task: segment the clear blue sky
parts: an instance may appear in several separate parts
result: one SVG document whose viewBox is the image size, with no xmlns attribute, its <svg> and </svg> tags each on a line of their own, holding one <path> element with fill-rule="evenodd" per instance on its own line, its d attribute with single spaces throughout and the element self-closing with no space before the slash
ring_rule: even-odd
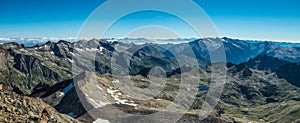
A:
<svg viewBox="0 0 300 123">
<path fill-rule="evenodd" d="M 229 37 L 247 39 L 277 40 L 282 41 L 300 41 L 300 0 L 193 0 L 203 8 L 215 24 L 221 36 L 225 36 Z M 104 2 L 104 0 L 0 0 L 0 37 L 28 37 L 32 38 L 37 37 L 76 37 L 79 30 L 82 24 L 92 11 Z M 141 21 L 140 16 L 128 16 L 128 19 L 133 21 L 137 20 Z M 187 35 L 183 33 L 182 36 L 193 36 L 191 35 Z M 116 32 L 116 36 L 122 32 Z M 160 16 L 169 16 L 163 14 Z"/>
</svg>

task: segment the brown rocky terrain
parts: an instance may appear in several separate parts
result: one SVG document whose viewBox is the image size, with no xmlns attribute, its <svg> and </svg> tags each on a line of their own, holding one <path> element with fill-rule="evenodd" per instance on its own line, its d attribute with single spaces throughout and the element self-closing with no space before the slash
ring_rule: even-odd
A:
<svg viewBox="0 0 300 123">
<path fill-rule="evenodd" d="M 63 114 L 60 113 L 55 109 L 49 105 L 45 103 L 42 99 L 38 98 L 34 98 L 20 95 L 12 91 L 2 89 L 0 92 L 0 122 L 4 122 L 9 123 L 7 122 L 15 123 L 13 122 L 24 123 L 30 122 L 49 123 L 78 123 L 79 121 L 70 117 L 70 116 Z"/>
</svg>

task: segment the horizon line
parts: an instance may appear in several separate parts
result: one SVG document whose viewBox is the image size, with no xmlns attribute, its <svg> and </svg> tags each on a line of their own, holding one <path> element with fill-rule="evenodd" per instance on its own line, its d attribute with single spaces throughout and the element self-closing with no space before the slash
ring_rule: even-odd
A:
<svg viewBox="0 0 300 123">
<path fill-rule="evenodd" d="M 300 39 L 299 41 L 293 40 L 282 40 L 266 39 L 248 38 L 243 38 L 231 37 L 224 36 L 220 37 L 183 37 L 165 38 L 158 38 L 140 37 L 107 37 L 99 38 L 91 37 L 87 38 L 87 37 L 82 38 L 74 37 L 0 37 L 0 41 L 12 41 L 12 42 L 17 39 L 22 40 L 29 39 L 29 41 L 39 40 L 50 41 L 56 40 L 54 41 L 65 40 L 84 40 L 101 39 L 103 40 L 112 39 L 120 40 L 125 39 L 139 39 L 156 40 L 164 40 L 181 39 L 217 39 L 217 38 L 221 39 L 226 38 L 235 40 L 248 41 L 265 42 L 271 42 L 288 43 L 300 43 Z"/>
</svg>

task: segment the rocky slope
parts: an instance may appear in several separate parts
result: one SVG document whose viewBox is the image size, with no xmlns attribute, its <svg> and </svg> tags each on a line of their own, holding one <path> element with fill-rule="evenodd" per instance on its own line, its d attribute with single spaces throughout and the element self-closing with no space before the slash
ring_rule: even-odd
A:
<svg viewBox="0 0 300 123">
<path fill-rule="evenodd" d="M 300 108 L 298 107 L 300 104 L 299 100 L 300 96 L 299 92 L 299 88 L 293 83 L 287 79 L 282 79 L 282 77 L 278 75 L 277 71 L 282 67 L 290 63 L 286 61 L 278 60 L 277 58 L 266 56 L 259 56 L 245 63 L 240 64 L 236 65 L 229 64 L 227 79 L 228 82 L 226 84 L 217 109 L 224 114 L 221 116 L 227 116 L 234 117 L 236 121 L 247 122 L 291 122 L 299 122 L 299 118 L 293 116 L 300 115 Z M 292 71 L 298 70 L 296 67 L 292 68 L 284 67 Z M 286 73 L 282 72 L 286 75 Z"/>
<path fill-rule="evenodd" d="M 275 72 L 267 72 L 247 67 L 245 63 L 238 65 L 229 65 L 228 70 L 227 83 L 226 83 L 219 103 L 213 111 L 217 113 L 211 116 L 212 119 L 219 118 L 223 119 L 222 122 L 233 122 L 237 121 L 244 122 L 248 122 L 252 121 L 257 122 L 294 122 L 300 119 L 292 116 L 300 115 L 300 111 L 299 107 L 300 103 L 300 99 L 299 88 L 289 83 L 287 80 L 278 78 Z M 112 105 L 125 112 L 138 114 L 140 113 L 160 111 L 163 109 L 173 101 L 178 93 L 179 82 L 180 78 L 176 75 L 169 77 L 167 84 L 163 85 L 160 84 L 156 85 L 156 82 L 141 76 L 132 76 L 131 79 L 134 84 L 134 87 L 142 89 L 147 88 L 149 84 L 154 84 L 158 89 L 160 88 L 164 90 L 157 95 L 153 94 L 148 94 L 146 90 L 142 91 L 138 91 L 134 94 L 127 90 L 122 87 L 131 83 L 121 79 L 117 80 L 108 74 L 104 75 L 96 74 L 96 76 L 92 77 L 90 72 L 86 72 L 81 75 L 79 83 L 84 85 L 84 90 L 86 95 L 80 95 L 87 101 L 83 104 L 93 107 L 88 111 L 95 113 L 95 111 L 101 114 L 110 109 Z M 71 114 L 81 121 L 91 122 L 95 120 L 87 111 L 82 104 L 76 92 L 75 87 L 74 86 L 71 90 L 61 97 L 59 96 L 64 88 L 60 89 L 44 99 L 46 100 L 56 108 L 66 114 Z M 188 115 L 179 120 L 181 122 L 199 122 L 193 118 L 200 110 L 209 88 L 209 75 L 208 71 L 204 71 L 198 91 L 197 86 L 187 87 L 197 93 L 189 95 L 183 94 L 194 100 Z M 118 114 L 111 114 L 100 118 L 105 119 L 111 122 L 119 122 L 115 117 L 108 117 L 111 116 L 115 116 Z M 117 90 L 121 94 L 118 98 L 114 97 L 114 91 L 108 91 L 111 90 Z M 103 95 L 100 93 L 105 93 L 106 96 L 101 98 L 92 96 L 93 95 Z M 142 95 L 147 95 L 146 101 L 139 99 Z M 89 79 L 87 78 L 94 78 L 95 81 L 91 83 L 86 83 Z M 135 120 L 129 117 L 124 119 L 120 116 L 121 120 Z M 136 95 L 132 97 L 126 97 L 126 94 Z M 108 102 L 103 102 L 103 98 L 109 99 Z M 119 100 L 127 100 L 133 102 L 123 102 Z M 207 119 L 207 122 L 212 122 L 211 120 Z M 56 99 L 59 102 L 53 103 Z M 208 89 L 200 89 L 205 88 L 206 85 Z M 178 105 L 180 108 L 180 103 Z"/>
<path fill-rule="evenodd" d="M 52 88 L 57 88 L 57 86 L 49 87 L 49 92 L 53 93 L 44 98 L 44 100 L 63 113 L 70 114 L 75 118 L 83 122 L 92 122 L 100 118 L 113 123 L 116 122 L 140 122 L 141 118 L 145 118 L 154 113 L 166 109 L 163 114 L 167 116 L 161 116 L 162 120 L 169 120 L 168 116 L 171 115 L 177 116 L 178 115 L 184 116 L 176 121 L 181 123 L 190 122 L 214 122 L 218 123 L 229 122 L 235 122 L 232 118 L 221 117 L 218 113 L 211 114 L 209 117 L 202 121 L 198 120 L 198 109 L 193 109 L 189 110 L 187 106 L 188 113 L 175 111 L 166 108 L 175 99 L 177 94 L 176 91 L 179 83 L 175 78 L 168 80 L 167 87 L 161 87 L 164 86 L 158 83 L 152 88 L 163 89 L 161 93 L 157 95 L 153 94 L 147 91 L 153 91 L 146 88 L 149 84 L 155 84 L 155 81 L 152 81 L 147 78 L 140 76 L 132 76 L 131 78 L 135 84 L 136 89 L 145 89 L 143 93 L 136 92 L 133 90 L 129 91 L 123 87 L 130 84 L 126 77 L 117 79 L 108 74 L 102 75 L 89 72 L 85 72 L 76 77 L 76 81 L 78 79 L 77 87 L 81 89 L 77 93 L 74 86 L 66 93 L 62 95 L 64 88 L 57 89 L 57 91 L 52 91 Z M 148 121 L 159 122 L 155 117 L 147 120 Z M 179 103 L 174 103 L 178 107 L 184 107 L 184 105 Z M 194 95 L 188 95 L 191 99 L 195 98 Z M 126 114 L 133 114 L 137 116 L 126 116 Z M 195 86 L 193 90 L 197 93 L 197 87 Z M 124 114 L 119 112 L 121 111 L 126 113 Z M 144 97 L 144 99 L 140 98 Z"/>
<path fill-rule="evenodd" d="M 15 92 L 5 90 L 1 90 L 0 93 L 0 122 L 30 122 L 36 122 L 45 123 L 49 122 L 54 123 L 60 122 L 69 123 L 75 123 L 80 122 L 75 119 L 74 119 L 69 116 L 58 112 L 52 107 L 44 102 L 42 99 L 29 97 L 20 95 L 15 93 Z"/>
</svg>

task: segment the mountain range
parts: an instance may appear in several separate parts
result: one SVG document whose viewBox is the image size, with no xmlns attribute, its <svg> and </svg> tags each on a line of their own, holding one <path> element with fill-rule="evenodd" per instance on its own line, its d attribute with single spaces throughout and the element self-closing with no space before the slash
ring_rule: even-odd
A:
<svg viewBox="0 0 300 123">
<path fill-rule="evenodd" d="M 102 120 L 106 122 L 119 122 L 123 121 L 136 122 L 150 114 L 160 111 L 173 103 L 178 93 L 181 76 L 195 72 L 200 73 L 200 80 L 197 86 L 185 85 L 182 86 L 196 93 L 192 95 L 186 94 L 188 98 L 193 99 L 190 107 L 175 102 L 176 107 L 189 108 L 187 112 L 165 110 L 167 115 L 184 115 L 178 122 L 199 122 L 197 113 L 201 108 L 212 82 L 210 76 L 212 64 L 210 60 L 209 50 L 217 49 L 221 47 L 217 42 L 222 42 L 226 57 L 226 83 L 218 104 L 210 115 L 203 122 L 299 122 L 300 108 L 300 96 L 299 92 L 300 82 L 299 74 L 300 60 L 300 48 L 295 45 L 270 42 L 255 42 L 226 38 L 206 38 L 193 40 L 187 39 L 182 43 L 144 43 L 140 44 L 128 43 L 132 39 L 122 39 L 128 42 L 114 42 L 101 39 L 81 40 L 74 42 L 63 41 L 53 42 L 47 42 L 35 45 L 27 45 L 11 42 L 0 45 L 0 84 L 4 85 L 7 90 L 15 93 L 20 96 L 28 96 L 32 98 L 42 99 L 43 104 L 54 107 L 57 112 L 71 116 L 74 121 L 83 122 L 89 122 L 98 121 L 89 112 L 96 107 L 101 115 L 98 120 Z M 132 84 L 139 89 L 146 89 L 153 84 L 155 88 L 162 88 L 161 92 L 156 95 L 141 91 L 136 97 L 147 97 L 147 100 L 127 96 L 126 90 L 121 90 L 120 83 L 124 87 Z M 78 95 L 75 84 L 93 84 L 87 88 L 82 88 L 81 91 L 98 92 L 106 96 L 98 98 L 91 96 L 94 94 Z M 156 72 L 166 73 L 166 84 L 161 84 L 151 78 L 150 73 L 157 77 L 154 70 L 161 70 Z M 139 117 L 125 117 L 113 111 L 107 111 L 111 106 L 116 107 L 124 112 L 142 115 Z M 81 97 L 89 100 L 83 104 Z M 90 78 L 94 78 L 95 82 L 86 81 Z M 132 81 L 126 82 L 126 77 L 130 77 Z M 117 79 L 112 76 L 121 75 L 122 77 Z M 151 121 L 157 122 L 155 118 Z M 103 102 L 103 98 L 108 99 Z"/>
</svg>

